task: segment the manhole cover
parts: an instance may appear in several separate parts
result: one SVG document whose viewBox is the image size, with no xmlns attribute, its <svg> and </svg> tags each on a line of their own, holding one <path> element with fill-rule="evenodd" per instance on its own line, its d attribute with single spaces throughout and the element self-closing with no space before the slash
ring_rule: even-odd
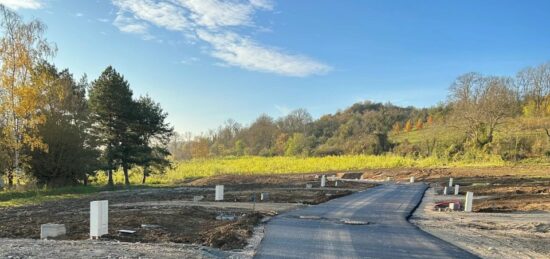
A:
<svg viewBox="0 0 550 259">
<path fill-rule="evenodd" d="M 343 220 L 341 221 L 345 224 L 352 225 L 365 225 L 370 224 L 366 221 L 350 220 Z"/>
<path fill-rule="evenodd" d="M 306 215 L 302 215 L 298 217 L 301 219 L 320 219 L 320 217 L 318 216 Z"/>
</svg>

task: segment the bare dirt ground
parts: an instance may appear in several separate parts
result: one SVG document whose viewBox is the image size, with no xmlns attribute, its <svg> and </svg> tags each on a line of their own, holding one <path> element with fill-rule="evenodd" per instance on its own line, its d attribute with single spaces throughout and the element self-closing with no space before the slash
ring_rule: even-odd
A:
<svg viewBox="0 0 550 259">
<path fill-rule="evenodd" d="M 535 212 L 527 213 L 523 212 L 511 213 L 476 213 L 454 212 L 438 212 L 433 210 L 434 202 L 449 199 L 449 196 L 435 195 L 433 189 L 428 189 L 422 203 L 410 220 L 422 229 L 440 238 L 478 255 L 483 258 L 550 258 L 550 212 Z M 475 199 L 474 204 L 479 201 Z"/>
<path fill-rule="evenodd" d="M 481 212 L 548 211 L 550 211 L 550 167 L 546 166 L 518 166 L 516 167 L 480 168 L 451 168 L 429 169 L 391 169 L 367 170 L 363 172 L 348 174 L 347 178 L 361 177 L 365 179 L 383 180 L 390 176 L 392 180 L 399 181 L 408 181 L 411 176 L 414 176 L 417 181 L 422 181 L 431 183 L 441 188 L 447 184 L 450 177 L 454 178 L 454 183 L 460 185 L 460 194 L 464 194 L 468 191 L 472 191 L 477 196 L 485 196 L 482 200 L 474 204 L 474 211 Z"/>
<path fill-rule="evenodd" d="M 184 250 L 183 257 L 240 257 L 240 253 L 234 254 L 225 251 L 246 248 L 255 229 L 263 218 L 308 204 L 316 204 L 360 190 L 372 187 L 372 184 L 350 183 L 340 183 L 338 187 L 319 188 L 319 179 L 314 175 L 287 176 L 246 176 L 242 177 L 222 176 L 186 182 L 177 187 L 169 188 L 158 188 L 98 193 L 78 199 L 68 199 L 31 206 L 0 208 L 0 236 L 2 244 L 0 248 L 0 256 L 24 257 L 79 258 L 82 254 L 59 253 L 48 251 L 48 247 L 57 247 L 53 241 L 34 241 L 28 239 L 38 239 L 40 234 L 40 225 L 47 223 L 65 224 L 68 234 L 60 239 L 61 251 L 70 251 L 81 245 L 84 251 L 89 248 L 97 253 L 97 257 L 117 257 L 119 252 L 128 257 L 171 257 Z M 103 237 L 101 242 L 83 241 L 89 238 L 89 201 L 109 199 L 109 234 Z M 225 202 L 214 202 L 214 184 L 225 184 Z M 260 201 L 260 195 L 263 191 L 269 193 L 269 201 Z M 158 245 L 170 244 L 166 249 L 162 248 L 162 253 L 155 256 L 155 250 L 159 250 Z M 127 235 L 117 232 L 122 229 L 137 231 L 133 234 Z M 219 220 L 220 215 L 236 218 L 233 220 Z M 193 196 L 204 196 L 200 202 L 193 202 Z M 196 249 L 203 246 L 222 249 L 218 250 Z M 306 183 L 312 184 L 313 188 L 305 189 Z M 146 244 L 148 245 L 132 245 L 125 242 Z M 36 254 L 36 248 L 46 252 Z M 110 248 L 104 251 L 105 246 Z"/>
</svg>

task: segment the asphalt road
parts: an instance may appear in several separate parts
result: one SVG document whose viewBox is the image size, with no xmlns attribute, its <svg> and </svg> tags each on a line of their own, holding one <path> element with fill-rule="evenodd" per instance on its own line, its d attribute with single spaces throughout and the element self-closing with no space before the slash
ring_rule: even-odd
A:
<svg viewBox="0 0 550 259">
<path fill-rule="evenodd" d="M 455 246 L 424 232 L 407 221 L 407 217 L 412 213 L 421 200 L 427 186 L 421 183 L 413 184 L 391 184 L 383 185 L 318 205 L 282 214 L 272 219 L 266 227 L 266 232 L 255 258 L 409 258 L 477 258 L 477 257 Z M 359 223 L 370 223 L 365 225 L 353 225 L 342 223 L 345 219 Z"/>
</svg>

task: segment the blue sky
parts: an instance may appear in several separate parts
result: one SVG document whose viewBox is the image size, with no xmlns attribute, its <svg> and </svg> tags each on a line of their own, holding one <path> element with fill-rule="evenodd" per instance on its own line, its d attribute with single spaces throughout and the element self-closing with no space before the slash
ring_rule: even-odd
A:
<svg viewBox="0 0 550 259">
<path fill-rule="evenodd" d="M 57 44 L 59 51 L 54 61 L 60 68 L 68 68 L 76 75 L 88 74 L 89 79 L 95 79 L 107 65 L 112 65 L 127 78 L 136 95 L 148 94 L 158 101 L 170 115 L 169 119 L 179 132 L 190 131 L 196 134 L 215 128 L 229 117 L 247 125 L 263 112 L 277 118 L 295 108 L 305 108 L 316 117 L 345 108 L 358 101 L 370 100 L 423 107 L 430 106 L 446 99 L 448 86 L 458 75 L 472 71 L 488 74 L 513 76 L 520 68 L 550 61 L 550 1 L 443 1 L 291 0 L 279 1 L 259 0 L 0 0 L 4 4 L 15 10 L 27 19 L 38 18 L 48 25 L 47 38 Z"/>
</svg>

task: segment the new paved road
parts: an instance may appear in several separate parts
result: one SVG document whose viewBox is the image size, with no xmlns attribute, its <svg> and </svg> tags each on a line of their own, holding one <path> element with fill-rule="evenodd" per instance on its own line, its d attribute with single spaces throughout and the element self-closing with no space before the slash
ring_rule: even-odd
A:
<svg viewBox="0 0 550 259">
<path fill-rule="evenodd" d="M 422 231 L 407 221 L 408 217 L 420 202 L 427 186 L 421 183 L 413 184 L 388 184 L 357 193 L 321 204 L 279 215 L 271 220 L 267 225 L 265 236 L 259 248 L 256 258 L 409 258 L 476 258 L 475 256 L 461 249 Z M 345 219 L 357 222 L 370 222 L 366 225 L 352 225 L 342 223 Z"/>
</svg>

